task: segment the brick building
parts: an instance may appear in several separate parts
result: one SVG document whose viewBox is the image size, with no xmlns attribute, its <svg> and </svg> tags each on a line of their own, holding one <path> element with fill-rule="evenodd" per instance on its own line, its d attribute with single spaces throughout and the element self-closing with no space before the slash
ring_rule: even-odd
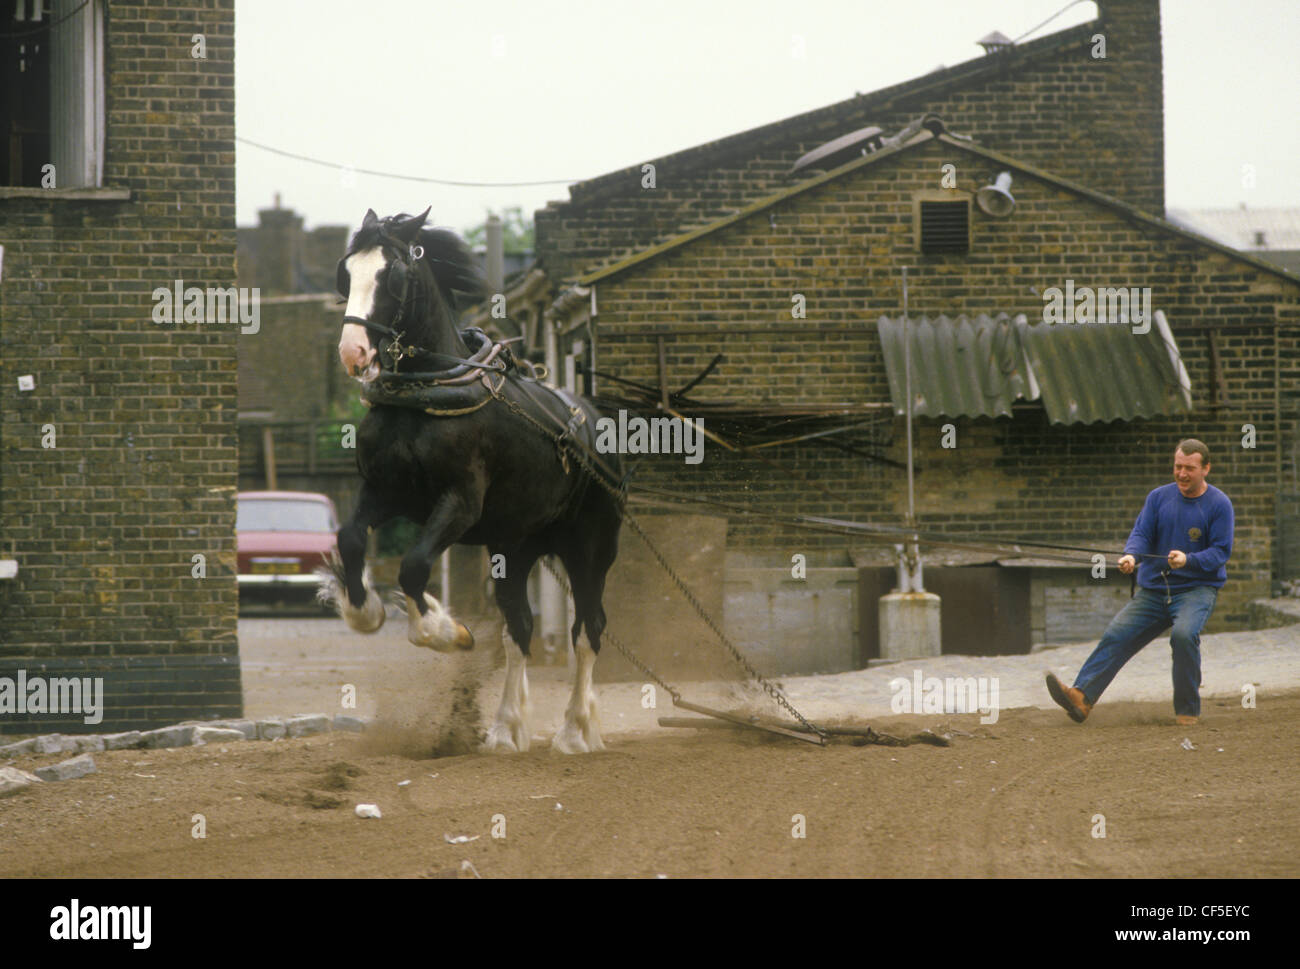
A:
<svg viewBox="0 0 1300 969">
<path fill-rule="evenodd" d="M 1043 405 L 1048 391 L 1086 402 L 1093 386 L 1139 350 L 1129 327 L 1116 327 L 1085 356 L 1072 347 L 1068 326 L 1051 339 L 1067 365 L 1043 392 L 1015 403 L 1007 413 L 954 407 L 917 420 L 917 515 L 923 531 L 1008 536 L 1108 549 L 1120 548 L 1148 489 L 1169 480 L 1172 447 L 1181 436 L 1200 436 L 1215 454 L 1213 481 L 1231 495 L 1237 508 L 1236 548 L 1212 628 L 1240 628 L 1282 573 L 1277 555 L 1278 509 L 1296 489 L 1297 412 L 1300 408 L 1300 278 L 1165 221 L 1159 4 L 1145 0 L 1102 0 L 1096 20 L 877 92 L 649 162 L 656 186 L 647 189 L 642 163 L 572 187 L 570 200 L 537 212 L 538 256 L 553 285 L 547 360 L 580 389 L 626 398 L 626 387 L 601 374 L 671 391 L 689 382 L 720 352 L 722 363 L 694 392 L 698 398 L 772 414 L 773 423 L 818 407 L 861 422 L 851 449 L 810 441 L 736 454 L 714 442 L 697 468 L 664 458 L 643 459 L 633 483 L 773 511 L 896 525 L 906 512 L 903 434 L 881 335 L 903 312 L 902 269 L 909 269 L 909 315 L 913 320 L 1004 315 L 1042 321 L 1045 291 L 1067 285 L 1149 289 L 1189 378 L 1183 406 L 1132 407 L 1120 388 L 1062 421 Z M 730 515 L 727 533 L 728 626 L 752 640 L 784 631 L 771 659 L 789 669 L 849 667 L 863 659 L 860 633 L 842 614 L 858 610 L 862 575 L 879 562 L 866 541 Z M 1128 592 L 1127 583 L 1092 581 L 1086 569 L 1052 570 L 1033 562 L 1029 608 L 1036 641 L 1095 636 Z M 784 595 L 835 603 L 827 634 L 857 638 L 843 650 L 807 663 L 789 659 L 790 638 L 817 640 L 823 627 L 756 625 L 750 619 Z M 977 192 L 1004 171 L 1012 174 L 1013 213 L 995 218 L 976 205 Z M 942 357 L 917 356 L 917 380 L 932 398 L 958 377 Z M 808 555 L 809 591 L 790 590 L 790 561 L 796 552 Z M 956 218 L 945 242 L 931 205 Z M 946 424 L 955 428 L 955 448 L 940 443 Z M 1243 447 L 1247 423 L 1255 430 L 1254 447 Z M 841 151 L 832 142 L 856 131 Z"/>
<path fill-rule="evenodd" d="M 89 726 L 81 715 L 0 716 L 0 732 L 97 731 L 155 726 L 188 718 L 240 715 L 242 708 L 236 623 L 235 539 L 237 340 L 245 338 L 238 323 L 158 323 L 156 288 L 226 288 L 235 286 L 234 0 L 152 4 L 136 0 L 57 1 L 44 19 L 40 4 L 10 4 L 0 24 L 6 63 L 20 40 L 28 57 L 44 44 L 52 63 L 32 60 L 25 97 L 49 103 L 48 128 L 28 133 L 21 154 L 30 163 L 9 168 L 0 191 L 0 346 L 0 554 L 17 574 L 0 581 L 0 676 L 103 677 L 103 721 Z M 43 159 L 54 160 L 54 187 L 41 187 Z"/>
<path fill-rule="evenodd" d="M 974 135 L 983 144 L 1155 214 L 1164 214 L 1163 80 L 1159 12 L 1157 0 L 1101 0 L 1099 19 L 835 104 L 622 169 L 571 186 L 569 201 L 552 203 L 535 214 L 537 254 L 555 283 L 568 283 L 592 268 L 732 213 L 791 184 L 793 164 L 806 153 L 845 133 L 873 125 L 894 133 L 928 111 L 944 117 L 955 130 Z M 641 188 L 644 163 L 654 164 L 657 186 L 652 192 Z M 1091 57 L 1098 33 L 1106 37 L 1105 59 Z"/>
<path fill-rule="evenodd" d="M 280 195 L 276 193 L 272 207 L 258 211 L 259 225 L 237 228 L 237 256 L 240 287 L 259 287 L 264 296 L 333 293 L 337 261 L 345 250 L 349 234 L 348 226 L 326 225 L 309 230 L 304 229 L 302 215 L 281 206 Z"/>
</svg>

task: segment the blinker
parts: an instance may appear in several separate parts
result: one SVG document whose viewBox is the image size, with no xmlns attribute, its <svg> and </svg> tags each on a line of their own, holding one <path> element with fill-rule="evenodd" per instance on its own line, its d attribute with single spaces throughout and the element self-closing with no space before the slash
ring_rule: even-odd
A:
<svg viewBox="0 0 1300 969">
<path fill-rule="evenodd" d="M 387 277 L 387 286 L 389 294 L 395 299 L 400 300 L 404 297 L 404 287 L 406 282 L 407 266 L 399 260 L 395 260 L 390 265 Z"/>
</svg>

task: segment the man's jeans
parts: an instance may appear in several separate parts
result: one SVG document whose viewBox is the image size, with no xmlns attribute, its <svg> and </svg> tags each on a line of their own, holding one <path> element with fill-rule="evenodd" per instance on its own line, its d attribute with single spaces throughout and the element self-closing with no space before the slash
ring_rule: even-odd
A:
<svg viewBox="0 0 1300 969">
<path fill-rule="evenodd" d="M 1111 621 L 1097 646 L 1077 675 L 1074 686 L 1082 691 L 1087 702 L 1094 705 L 1124 664 L 1156 637 L 1172 626 L 1171 643 L 1173 662 L 1172 672 L 1175 714 L 1200 716 L 1200 632 L 1215 606 L 1218 589 L 1211 586 L 1196 586 L 1172 595 L 1170 604 L 1166 604 L 1166 593 L 1142 588 Z"/>
</svg>

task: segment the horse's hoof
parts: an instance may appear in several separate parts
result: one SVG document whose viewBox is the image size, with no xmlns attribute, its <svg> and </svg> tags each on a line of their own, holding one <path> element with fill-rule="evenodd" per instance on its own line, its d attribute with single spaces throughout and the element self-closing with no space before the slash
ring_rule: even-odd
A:
<svg viewBox="0 0 1300 969">
<path fill-rule="evenodd" d="M 383 626 L 386 614 L 382 600 L 373 590 L 367 588 L 367 598 L 361 608 L 352 607 L 346 596 L 343 600 L 342 612 L 344 620 L 352 630 L 367 634 L 376 632 Z"/>
<path fill-rule="evenodd" d="M 458 648 L 466 651 L 474 649 L 475 641 L 473 635 L 465 625 L 457 623 L 458 629 L 454 645 Z"/>
<path fill-rule="evenodd" d="M 515 753 L 523 753 L 529 751 L 530 741 L 526 728 L 521 722 L 513 725 L 499 720 L 489 730 L 486 740 L 480 749 L 484 752 Z"/>
<path fill-rule="evenodd" d="M 404 596 L 408 613 L 408 639 L 413 645 L 446 653 L 457 649 L 468 650 L 474 647 L 474 639 L 467 627 L 452 618 L 446 609 L 433 597 L 426 592 L 424 596 L 427 611 L 421 616 L 413 599 Z"/>
<path fill-rule="evenodd" d="M 582 730 L 573 721 L 567 721 L 555 735 L 552 741 L 552 749 L 564 754 L 579 754 L 591 752 L 591 748 L 584 737 Z"/>
</svg>

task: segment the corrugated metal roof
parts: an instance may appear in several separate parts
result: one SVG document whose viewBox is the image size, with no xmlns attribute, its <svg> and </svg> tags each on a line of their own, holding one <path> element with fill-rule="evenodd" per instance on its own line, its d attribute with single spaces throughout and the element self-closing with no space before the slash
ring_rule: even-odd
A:
<svg viewBox="0 0 1300 969">
<path fill-rule="evenodd" d="M 982 314 L 971 320 L 965 317 L 909 320 L 912 366 L 913 415 L 933 417 L 1010 416 L 1013 402 L 1041 400 L 1052 424 L 1089 423 L 1191 411 L 1190 382 L 1163 312 L 1156 310 L 1154 323 L 1146 334 L 1136 334 L 1130 326 L 1114 324 L 1029 324 L 1023 313 L 1012 319 L 1005 312 L 994 318 Z M 902 320 L 881 316 L 878 326 L 895 412 L 905 414 Z"/>
</svg>

